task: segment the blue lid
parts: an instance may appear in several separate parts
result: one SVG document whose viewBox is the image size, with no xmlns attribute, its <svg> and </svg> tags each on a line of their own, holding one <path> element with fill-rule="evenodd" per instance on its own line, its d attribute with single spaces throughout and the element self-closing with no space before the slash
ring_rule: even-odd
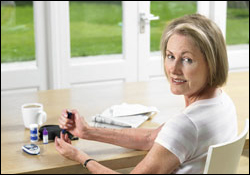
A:
<svg viewBox="0 0 250 175">
<path fill-rule="evenodd" d="M 44 128 L 43 131 L 43 135 L 48 135 L 48 132 L 46 128 Z"/>
</svg>

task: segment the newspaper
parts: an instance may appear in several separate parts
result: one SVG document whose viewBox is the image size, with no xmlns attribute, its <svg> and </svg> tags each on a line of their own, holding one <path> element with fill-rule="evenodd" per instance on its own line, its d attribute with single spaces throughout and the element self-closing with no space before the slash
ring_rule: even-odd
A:
<svg viewBox="0 0 250 175">
<path fill-rule="evenodd" d="M 105 110 L 102 114 L 98 114 L 92 117 L 92 126 L 98 127 L 111 128 L 136 128 L 140 126 L 143 123 L 150 118 L 150 116 L 160 111 L 155 107 L 148 107 L 143 105 L 137 104 L 130 104 L 124 103 L 120 105 L 115 105 Z"/>
</svg>

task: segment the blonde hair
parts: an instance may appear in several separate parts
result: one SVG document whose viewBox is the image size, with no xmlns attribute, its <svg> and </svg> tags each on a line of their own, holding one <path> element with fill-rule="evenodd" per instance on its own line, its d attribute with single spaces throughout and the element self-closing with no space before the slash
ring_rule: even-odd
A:
<svg viewBox="0 0 250 175">
<path fill-rule="evenodd" d="M 170 23 L 166 28 L 162 36 L 161 43 L 161 49 L 162 55 L 165 61 L 166 56 L 167 44 L 170 37 L 174 34 L 179 34 L 191 37 L 204 56 L 206 62 L 208 66 L 208 85 L 211 87 L 219 87 L 225 84 L 227 79 L 228 73 L 228 61 L 225 41 L 222 33 L 218 26 L 211 20 L 199 14 L 194 14 L 192 15 L 187 15 L 183 17 L 174 20 L 170 22 Z"/>
</svg>

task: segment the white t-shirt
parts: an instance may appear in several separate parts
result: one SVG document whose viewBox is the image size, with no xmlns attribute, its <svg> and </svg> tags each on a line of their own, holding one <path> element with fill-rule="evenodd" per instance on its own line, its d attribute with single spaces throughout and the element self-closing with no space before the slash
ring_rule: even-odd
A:
<svg viewBox="0 0 250 175">
<path fill-rule="evenodd" d="M 226 93 L 222 91 L 220 95 L 214 98 L 196 101 L 186 108 L 179 114 L 167 121 L 159 133 L 155 141 L 170 151 L 178 157 L 181 164 L 173 173 L 179 174 L 182 173 L 189 173 L 193 174 L 198 173 L 203 173 L 208 149 L 210 145 L 212 145 L 224 142 L 229 141 L 236 137 L 238 132 L 237 117 L 235 107 L 231 99 Z"/>
</svg>

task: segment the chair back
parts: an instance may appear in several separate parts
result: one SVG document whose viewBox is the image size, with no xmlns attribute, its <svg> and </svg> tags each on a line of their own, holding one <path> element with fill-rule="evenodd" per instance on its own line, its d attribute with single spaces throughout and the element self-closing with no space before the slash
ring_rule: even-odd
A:
<svg viewBox="0 0 250 175">
<path fill-rule="evenodd" d="M 229 142 L 219 144 L 210 146 L 208 151 L 204 172 L 204 174 L 235 174 L 239 163 L 240 157 L 242 153 L 245 142 L 246 137 L 249 129 L 249 121 L 247 118 L 246 121 L 244 129 L 239 136 L 233 140 Z"/>
</svg>

